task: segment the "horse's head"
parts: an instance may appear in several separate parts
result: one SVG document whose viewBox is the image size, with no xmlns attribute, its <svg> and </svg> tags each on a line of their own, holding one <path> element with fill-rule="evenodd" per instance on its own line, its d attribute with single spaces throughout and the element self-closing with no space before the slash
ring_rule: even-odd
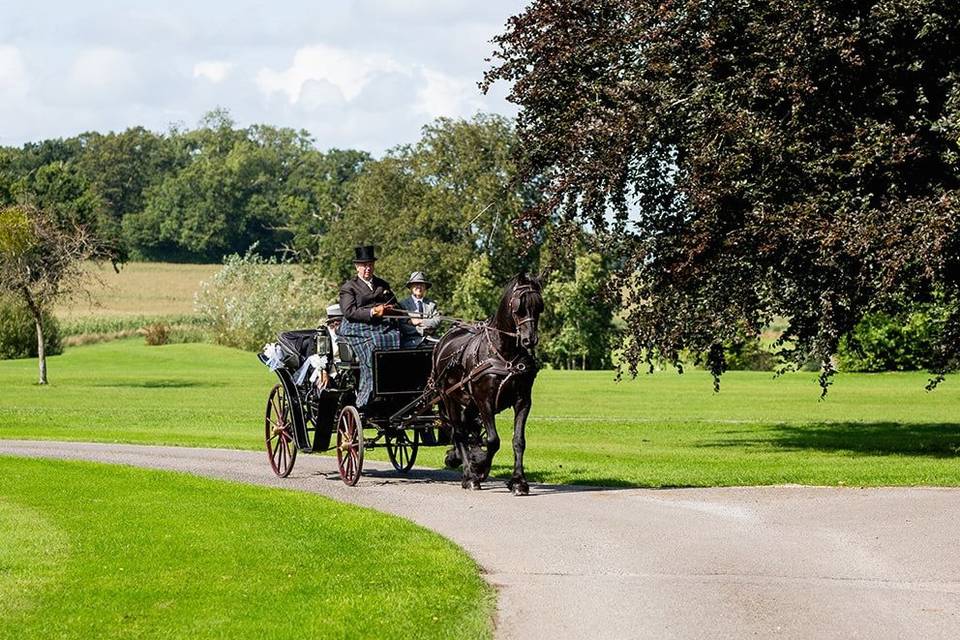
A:
<svg viewBox="0 0 960 640">
<path fill-rule="evenodd" d="M 518 344 L 525 349 L 533 351 L 538 342 L 538 327 L 539 317 L 543 310 L 542 286 L 540 277 L 532 277 L 522 272 L 511 280 L 507 287 L 504 298 L 506 309 L 509 313 L 516 332 Z"/>
</svg>

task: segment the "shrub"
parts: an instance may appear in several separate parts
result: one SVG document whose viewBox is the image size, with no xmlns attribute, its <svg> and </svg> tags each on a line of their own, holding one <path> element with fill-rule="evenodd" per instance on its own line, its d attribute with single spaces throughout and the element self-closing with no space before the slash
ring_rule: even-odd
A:
<svg viewBox="0 0 960 640">
<path fill-rule="evenodd" d="M 0 297 L 0 359 L 26 358 L 38 356 L 36 329 L 32 315 L 24 303 L 8 297 Z M 62 353 L 63 349 L 58 322 L 52 314 L 46 312 L 43 316 L 43 329 L 46 355 L 56 355 Z"/>
<path fill-rule="evenodd" d="M 144 327 L 145 344 L 152 346 L 156 346 L 168 344 L 170 340 L 170 329 L 168 325 L 161 322 L 157 322 L 148 325 Z"/>
<path fill-rule="evenodd" d="M 837 359 L 840 370 L 854 372 L 874 372 L 898 370 L 914 370 L 929 369 L 934 365 L 936 339 L 941 312 L 937 308 L 928 305 L 913 311 L 897 315 L 882 313 L 869 314 L 862 319 L 851 333 L 842 338 L 838 346 Z"/>
<path fill-rule="evenodd" d="M 728 370 L 773 371 L 777 363 L 777 358 L 775 354 L 765 349 L 757 338 L 745 341 L 728 344 L 725 349 L 725 359 Z"/>
<path fill-rule="evenodd" d="M 248 350 L 258 350 L 265 342 L 272 341 L 278 332 L 290 329 L 317 326 L 323 318 L 325 307 L 335 292 L 335 288 L 321 278 L 304 276 L 300 270 L 292 265 L 262 258 L 249 253 L 245 256 L 232 255 L 225 258 L 223 268 L 208 282 L 204 282 L 195 297 L 195 307 L 210 329 L 214 341 L 220 344 Z"/>
</svg>

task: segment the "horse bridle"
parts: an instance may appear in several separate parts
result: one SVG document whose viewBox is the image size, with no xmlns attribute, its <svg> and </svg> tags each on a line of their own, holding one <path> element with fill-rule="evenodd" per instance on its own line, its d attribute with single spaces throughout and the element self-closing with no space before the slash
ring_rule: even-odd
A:
<svg viewBox="0 0 960 640">
<path fill-rule="evenodd" d="M 519 341 L 519 328 L 526 323 L 534 321 L 534 315 L 528 315 L 520 320 L 518 315 L 513 308 L 513 303 L 521 298 L 525 294 L 538 291 L 532 284 L 526 284 L 515 288 L 511 297 L 510 304 L 510 312 L 514 322 L 517 331 L 513 332 L 506 331 L 493 327 L 488 327 L 502 334 L 517 338 Z"/>
</svg>

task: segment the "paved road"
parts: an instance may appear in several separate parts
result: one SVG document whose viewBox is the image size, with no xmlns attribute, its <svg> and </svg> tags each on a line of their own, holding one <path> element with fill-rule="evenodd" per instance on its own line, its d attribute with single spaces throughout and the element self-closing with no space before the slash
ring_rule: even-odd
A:
<svg viewBox="0 0 960 640">
<path fill-rule="evenodd" d="M 332 458 L 303 456 L 289 479 L 281 480 L 271 474 L 264 453 L 140 446 L 14 441 L 0 441 L 0 453 L 113 462 L 314 492 L 409 518 L 454 540 L 475 557 L 499 592 L 497 628 L 498 638 L 673 638 L 960 639 L 960 489 L 874 489 L 783 487 L 679 490 L 595 489 L 534 484 L 531 497 L 514 498 L 498 482 L 479 492 L 464 492 L 447 472 L 417 470 L 406 480 L 372 462 L 357 488 L 341 485 Z"/>
</svg>

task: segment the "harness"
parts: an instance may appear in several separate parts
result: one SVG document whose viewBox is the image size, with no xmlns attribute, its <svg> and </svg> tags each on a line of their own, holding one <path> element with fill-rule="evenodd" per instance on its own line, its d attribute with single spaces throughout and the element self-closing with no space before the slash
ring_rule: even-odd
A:
<svg viewBox="0 0 960 640">
<path fill-rule="evenodd" d="M 482 375 L 491 375 L 504 376 L 498 386 L 495 398 L 495 406 L 499 406 L 499 401 L 503 388 L 512 377 L 526 373 L 529 368 L 524 360 L 530 356 L 529 352 L 520 345 L 520 327 L 535 320 L 532 314 L 520 319 L 513 307 L 513 301 L 525 294 L 537 291 L 533 285 L 528 284 L 515 287 L 511 298 L 510 311 L 516 330 L 512 332 L 501 329 L 486 321 L 475 323 L 477 332 L 482 332 L 493 355 L 478 364 L 458 383 L 442 391 L 435 389 L 443 397 L 465 386 L 473 396 L 472 383 Z M 500 352 L 491 336 L 492 331 L 515 338 L 518 352 L 513 358 L 508 359 Z M 466 343 L 452 355 L 440 377 L 446 374 L 469 344 Z M 479 341 L 476 348 L 479 357 Z"/>
<path fill-rule="evenodd" d="M 441 389 L 438 384 L 453 367 L 461 364 L 464 351 L 471 346 L 475 351 L 475 358 L 479 359 L 483 340 L 469 339 L 455 351 L 449 355 L 442 371 L 432 372 L 422 396 L 396 412 L 393 417 L 397 418 L 411 410 L 416 413 L 464 387 L 473 395 L 472 384 L 482 375 L 493 375 L 502 376 L 494 398 L 495 406 L 499 406 L 500 397 L 504 387 L 510 379 L 536 370 L 531 353 L 520 344 L 520 327 L 535 320 L 532 315 L 522 318 L 518 316 L 512 305 L 514 300 L 527 293 L 537 291 L 533 285 L 526 284 L 514 288 L 511 304 L 510 312 L 517 330 L 510 332 L 492 325 L 489 321 L 484 321 L 460 325 L 464 330 L 476 336 L 482 333 L 492 354 L 476 365 L 458 382 L 449 387 Z M 517 353 L 513 358 L 507 359 L 497 347 L 491 332 L 496 332 L 516 339 Z M 528 366 L 527 359 L 531 361 Z"/>
</svg>

